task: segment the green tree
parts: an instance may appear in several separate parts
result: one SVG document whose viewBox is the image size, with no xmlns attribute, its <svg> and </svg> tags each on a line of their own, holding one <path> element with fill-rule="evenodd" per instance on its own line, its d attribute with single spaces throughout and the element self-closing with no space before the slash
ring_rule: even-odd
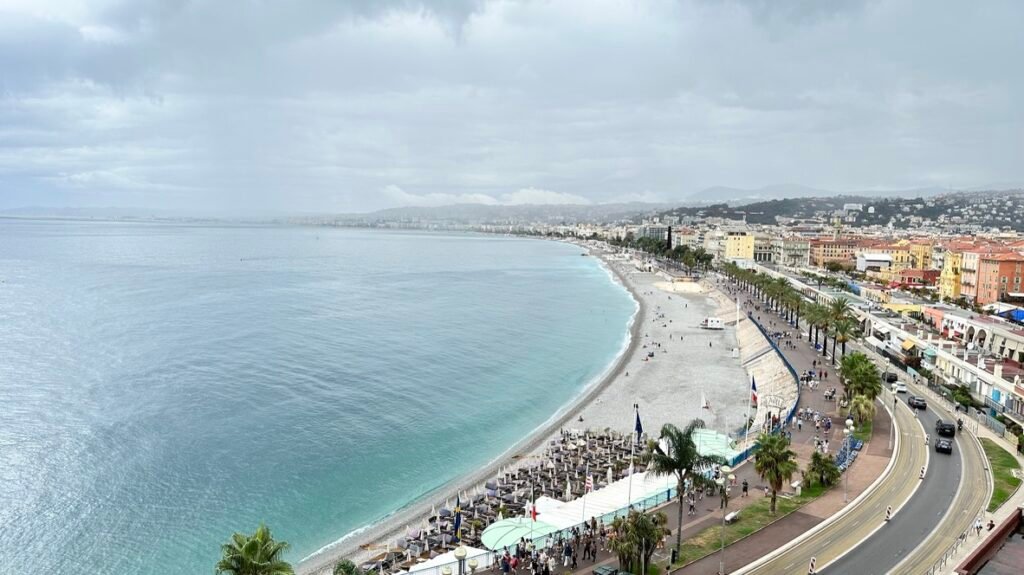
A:
<svg viewBox="0 0 1024 575">
<path fill-rule="evenodd" d="M 839 371 L 840 376 L 844 383 L 847 398 L 851 399 L 857 394 L 863 395 L 874 401 L 881 393 L 882 387 L 881 376 L 875 364 L 865 355 L 859 352 L 854 352 L 842 358 Z"/>
<path fill-rule="evenodd" d="M 616 554 L 619 562 L 619 570 L 635 573 L 646 574 L 648 568 L 651 563 L 651 558 L 659 543 L 665 536 L 667 532 L 667 518 L 662 512 L 650 513 L 631 509 L 626 517 L 618 517 L 613 520 L 611 527 L 616 537 L 609 539 L 610 550 Z"/>
<path fill-rule="evenodd" d="M 678 517 L 679 528 L 676 532 L 676 546 L 677 552 L 681 550 L 681 537 L 683 521 L 683 503 L 685 495 L 685 482 L 688 477 L 694 488 L 712 487 L 716 484 L 702 473 L 716 464 L 722 465 L 726 463 L 725 459 L 716 455 L 703 455 L 699 453 L 693 438 L 695 431 L 705 427 L 704 421 L 695 418 L 682 431 L 673 424 L 665 424 L 661 430 L 661 438 L 666 443 L 667 451 L 661 447 L 661 442 L 654 443 L 652 452 L 648 456 L 648 471 L 656 475 L 675 475 L 677 482 L 677 493 L 679 498 Z"/>
<path fill-rule="evenodd" d="M 835 345 L 837 341 L 841 345 L 842 356 L 846 356 L 846 344 L 853 336 L 856 324 L 853 320 L 848 317 L 842 317 L 834 322 L 832 327 L 833 331 L 833 365 L 836 360 Z"/>
<path fill-rule="evenodd" d="M 830 454 L 826 454 L 816 451 L 812 455 L 811 459 L 804 473 L 805 480 L 810 486 L 815 481 L 823 487 L 828 487 L 836 484 L 839 480 L 841 473 L 833 458 Z"/>
<path fill-rule="evenodd" d="M 790 442 L 786 437 L 780 434 L 762 434 L 758 440 L 758 446 L 755 456 L 755 470 L 761 478 L 769 484 L 771 491 L 770 513 L 774 515 L 776 511 L 777 495 L 785 483 L 792 480 L 793 475 L 799 470 L 796 461 L 796 453 L 790 449 Z"/>
<path fill-rule="evenodd" d="M 850 404 L 850 413 L 858 423 L 862 423 L 873 418 L 876 408 L 874 401 L 866 396 L 861 394 L 854 396 Z"/>
<path fill-rule="evenodd" d="M 289 548 L 288 543 L 274 540 L 269 528 L 261 524 L 251 536 L 238 533 L 234 533 L 228 543 L 222 545 L 222 557 L 215 567 L 217 574 L 238 575 L 294 575 L 293 567 L 282 559 L 283 552 Z"/>
<path fill-rule="evenodd" d="M 344 559 L 335 564 L 333 571 L 333 575 L 363 575 L 363 571 L 350 560 Z"/>
</svg>

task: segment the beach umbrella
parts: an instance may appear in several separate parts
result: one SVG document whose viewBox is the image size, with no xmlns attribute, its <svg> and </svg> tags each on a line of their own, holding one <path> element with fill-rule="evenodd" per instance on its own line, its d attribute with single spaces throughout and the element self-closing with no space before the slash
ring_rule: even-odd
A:
<svg viewBox="0 0 1024 575">
<path fill-rule="evenodd" d="M 609 466 L 607 473 L 607 480 L 609 485 L 614 482 L 613 481 L 613 469 Z"/>
<path fill-rule="evenodd" d="M 566 501 L 570 500 L 572 496 L 572 486 L 571 482 L 567 477 L 566 492 Z"/>
</svg>

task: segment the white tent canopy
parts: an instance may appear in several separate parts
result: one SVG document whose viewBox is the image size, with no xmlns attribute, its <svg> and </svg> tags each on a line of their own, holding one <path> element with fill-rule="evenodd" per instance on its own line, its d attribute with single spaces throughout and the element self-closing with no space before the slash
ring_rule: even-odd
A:
<svg viewBox="0 0 1024 575">
<path fill-rule="evenodd" d="M 441 569 L 446 565 L 453 565 L 453 572 L 457 572 L 457 561 L 452 550 L 411 567 L 407 573 L 419 575 L 441 575 Z M 492 556 L 487 550 L 473 547 L 466 547 L 467 552 L 466 561 L 474 558 L 478 561 L 480 569 L 490 566 Z"/>
<path fill-rule="evenodd" d="M 592 517 L 600 517 L 641 503 L 646 499 L 666 492 L 676 486 L 675 475 L 657 476 L 647 472 L 640 472 L 632 475 L 632 487 L 628 476 L 605 487 L 568 502 L 562 502 L 544 497 L 537 499 L 538 520 L 554 526 L 561 530 L 575 526 Z"/>
</svg>

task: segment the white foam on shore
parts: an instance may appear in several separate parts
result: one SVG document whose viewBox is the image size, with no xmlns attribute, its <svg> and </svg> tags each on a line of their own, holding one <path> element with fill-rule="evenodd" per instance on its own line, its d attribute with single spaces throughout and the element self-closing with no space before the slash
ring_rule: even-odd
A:
<svg viewBox="0 0 1024 575">
<path fill-rule="evenodd" d="M 607 264 L 603 258 L 595 257 L 611 282 L 625 291 L 633 301 L 634 309 L 627 323 L 623 340 L 617 353 L 600 374 L 593 377 L 568 401 L 559 408 L 548 418 L 533 429 L 522 439 L 517 441 L 485 464 L 481 469 L 485 470 L 490 469 L 511 455 L 522 445 L 527 444 L 551 432 L 550 427 L 558 420 L 579 407 L 581 403 L 593 389 L 609 378 L 614 370 L 624 361 L 633 341 L 633 329 L 637 322 L 642 307 L 638 297 Z M 420 504 L 455 485 L 462 486 L 472 478 L 471 473 L 452 479 L 437 487 L 405 503 L 378 519 L 353 530 L 343 536 L 301 559 L 300 564 L 317 558 L 337 548 L 352 538 L 383 525 L 396 515 Z"/>
</svg>

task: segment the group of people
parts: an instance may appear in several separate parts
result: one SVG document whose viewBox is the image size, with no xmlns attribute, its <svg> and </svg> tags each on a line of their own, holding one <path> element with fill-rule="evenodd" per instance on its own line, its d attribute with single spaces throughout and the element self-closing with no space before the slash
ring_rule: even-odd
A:
<svg viewBox="0 0 1024 575">
<path fill-rule="evenodd" d="M 545 545 L 540 546 L 525 538 L 521 538 L 514 548 L 506 547 L 499 561 L 495 562 L 492 570 L 499 569 L 505 575 L 518 575 L 520 571 L 534 575 L 550 575 L 555 572 L 559 566 L 575 571 L 579 568 L 580 563 L 589 560 L 592 564 L 596 562 L 599 551 L 605 551 L 616 535 L 614 530 L 606 526 L 602 520 L 593 517 L 581 526 L 574 527 L 568 532 L 549 539 Z"/>
</svg>

